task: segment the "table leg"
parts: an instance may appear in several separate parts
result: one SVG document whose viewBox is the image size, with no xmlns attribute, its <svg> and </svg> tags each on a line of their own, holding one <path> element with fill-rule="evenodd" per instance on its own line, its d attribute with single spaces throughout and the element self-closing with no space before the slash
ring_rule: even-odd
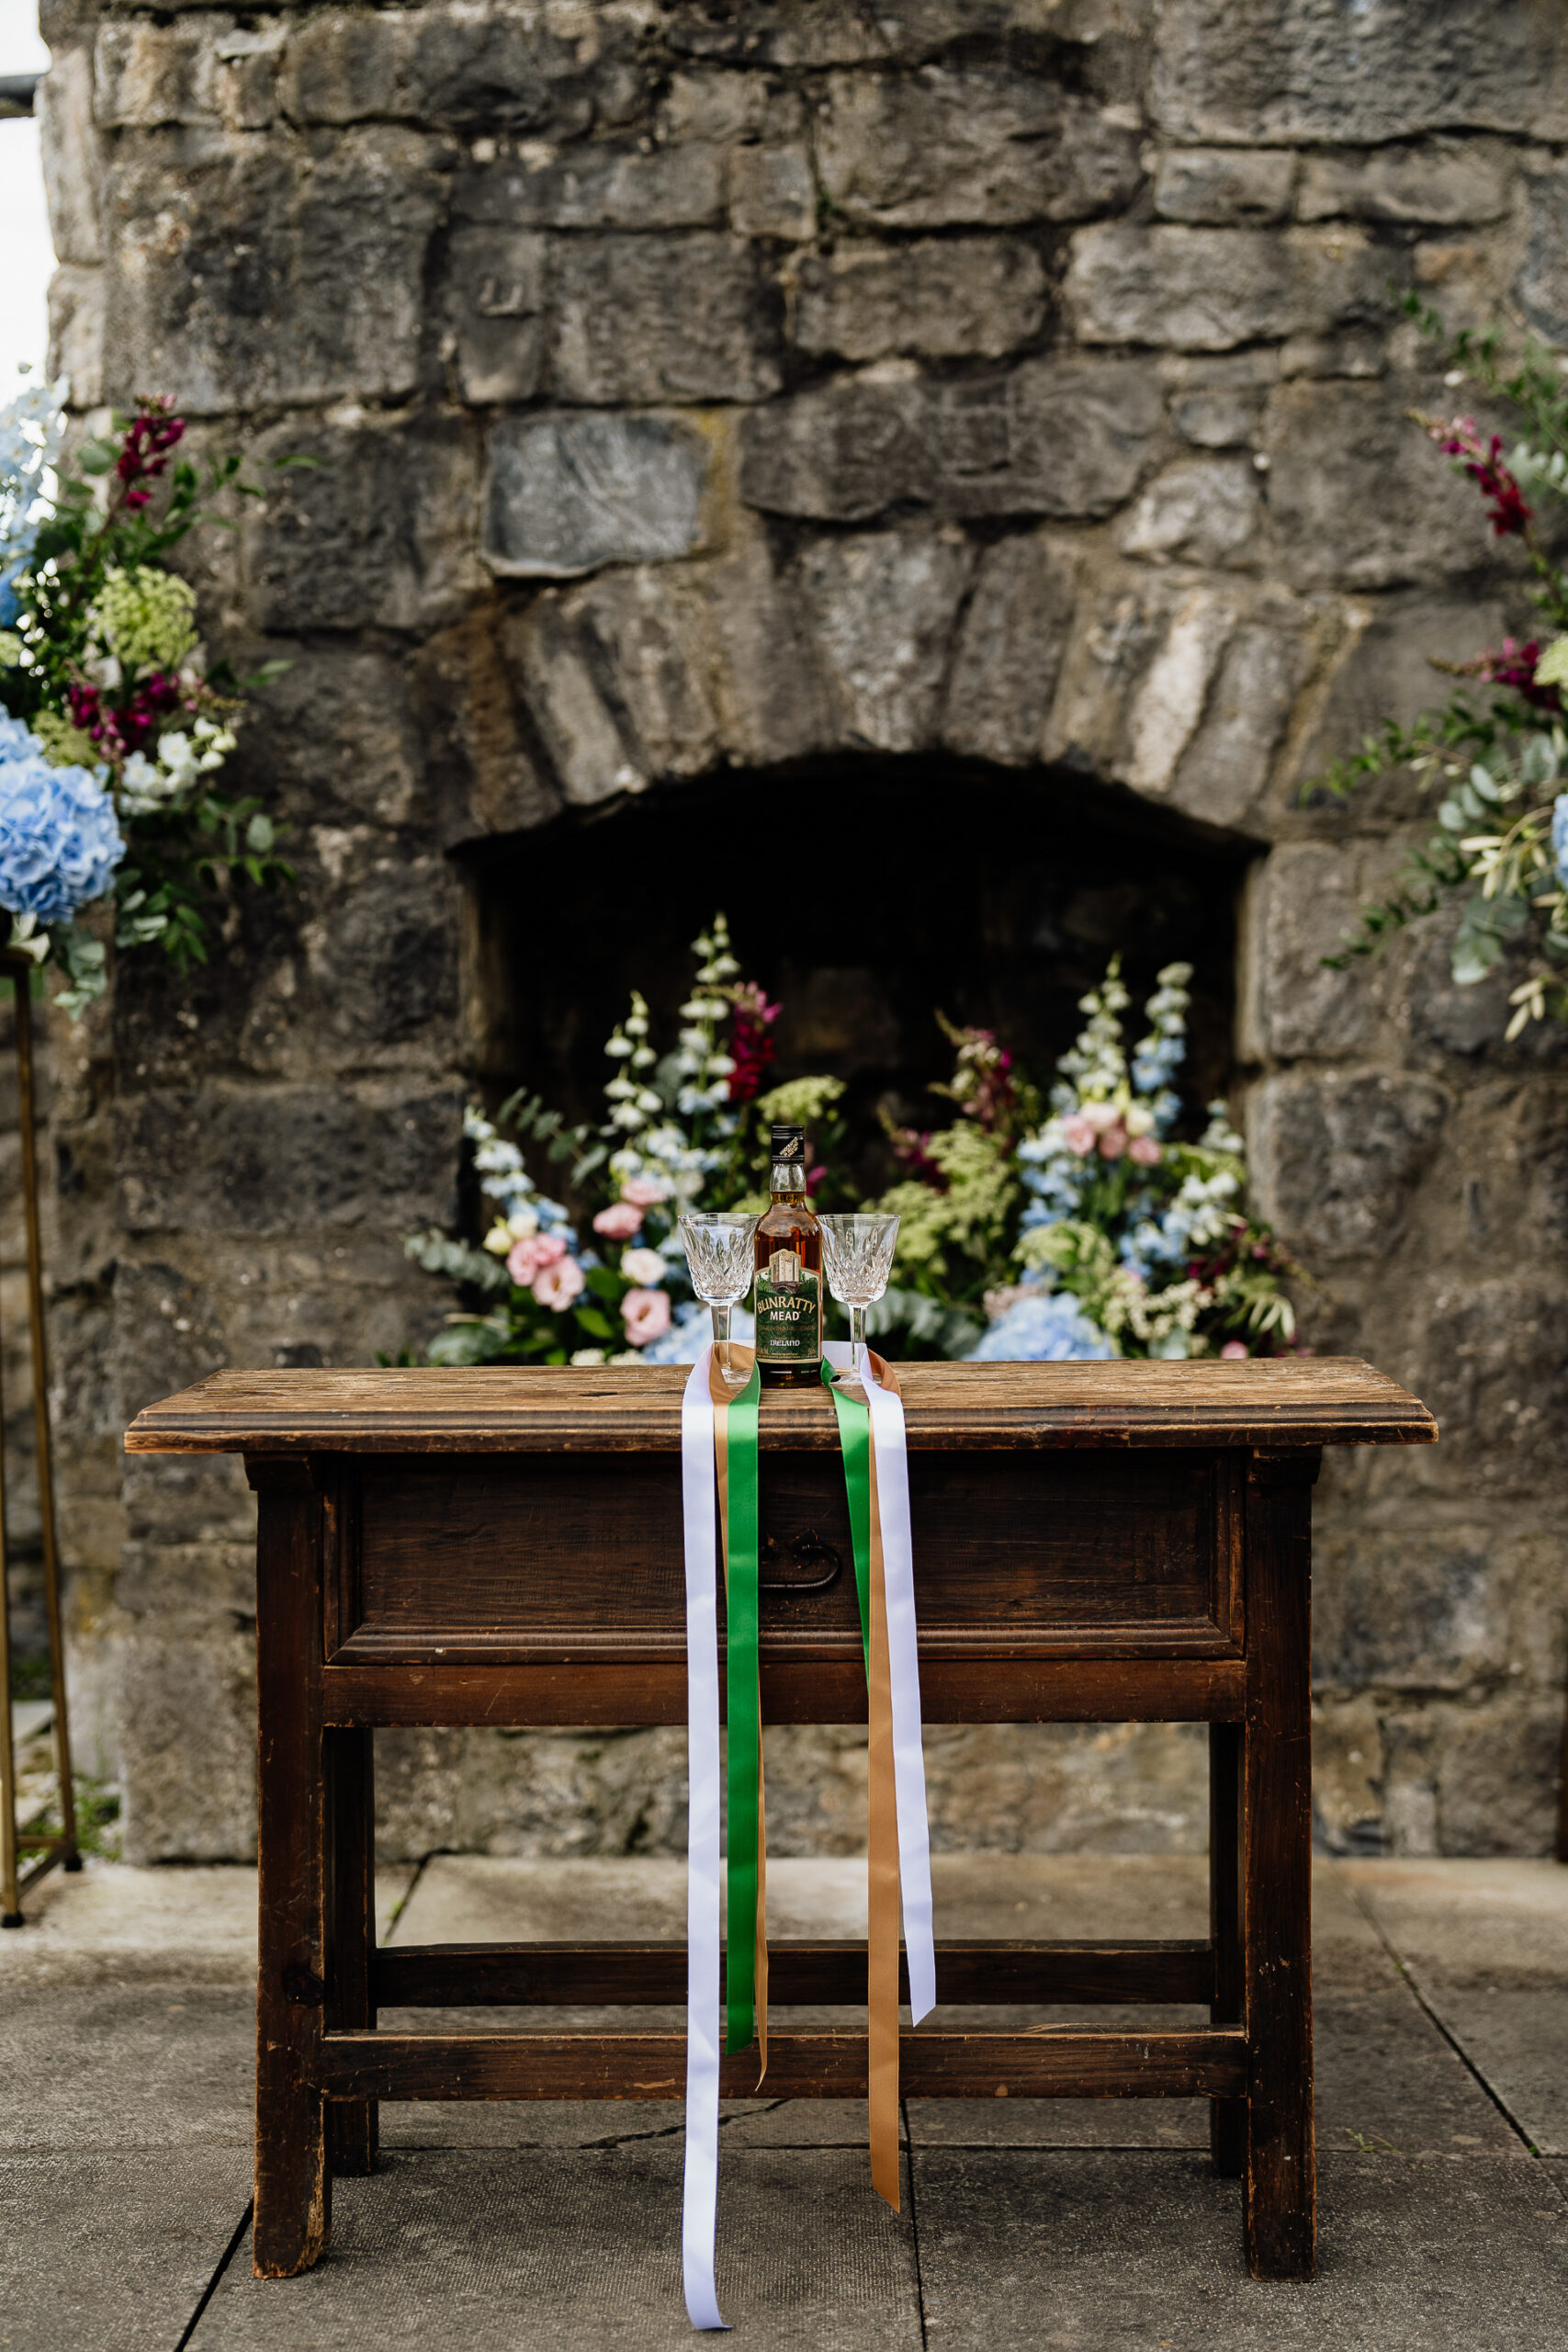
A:
<svg viewBox="0 0 1568 2352">
<path fill-rule="evenodd" d="M 1248 2047 L 1248 2087 L 1245 2194 L 1247 2259 L 1254 2277 L 1274 2279 L 1310 2278 L 1315 2264 L 1315 2199 L 1311 1979 L 1310 1514 L 1316 1455 L 1256 1455 L 1252 1464 L 1247 1506 L 1247 1718 L 1244 1748 L 1242 1893 L 1245 2010 Z"/>
<path fill-rule="evenodd" d="M 259 1498 L 257 1560 L 259 1897 L 255 2189 L 253 2260 L 258 2277 L 285 2277 L 310 2268 L 324 2252 L 330 2234 L 330 2175 L 326 2165 L 324 2102 L 318 2088 L 325 1985 L 325 1867 L 321 1709 L 321 1501 L 305 1459 L 252 1458 L 246 1467 Z"/>
<path fill-rule="evenodd" d="M 370 2030 L 378 2022 L 370 1988 L 375 1936 L 373 1731 L 338 1727 L 325 1732 L 323 1741 L 330 1844 L 331 1886 L 326 2017 L 331 2029 Z M 327 2110 L 329 2170 L 337 2175 L 366 2175 L 376 2169 L 378 2111 L 376 2101 L 329 2101 Z"/>
<path fill-rule="evenodd" d="M 1238 2025 L 1245 2017 L 1240 1890 L 1240 1805 L 1241 1726 L 1217 1723 L 1210 1725 L 1210 1860 L 1211 1939 L 1214 1953 L 1214 1989 L 1210 2019 L 1214 2024 Z M 1243 2172 L 1247 2125 L 1247 2100 L 1217 2098 L 1211 2102 L 1211 2149 L 1214 2169 L 1223 2177 L 1239 2177 Z"/>
</svg>

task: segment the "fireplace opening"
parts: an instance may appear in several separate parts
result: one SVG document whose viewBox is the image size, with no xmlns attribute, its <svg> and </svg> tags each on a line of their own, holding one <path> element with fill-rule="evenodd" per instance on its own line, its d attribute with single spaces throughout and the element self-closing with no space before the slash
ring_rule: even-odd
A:
<svg viewBox="0 0 1568 2352">
<path fill-rule="evenodd" d="M 575 1122 L 604 1117 L 604 1044 L 636 987 L 649 999 L 658 1049 L 672 1046 L 693 969 L 690 944 L 717 909 L 726 912 L 741 969 L 784 1005 L 770 1084 L 815 1071 L 842 1079 L 857 1180 L 870 1193 L 897 1174 L 876 1111 L 917 1127 L 942 1122 L 942 1104 L 928 1089 L 952 1073 L 953 1050 L 936 1018 L 987 1027 L 1042 1083 L 1082 1023 L 1077 1001 L 1119 951 L 1134 1000 L 1129 1035 L 1161 966 L 1180 958 L 1194 967 L 1184 1099 L 1194 1108 L 1226 1090 L 1233 1070 L 1236 903 L 1252 847 L 1076 775 L 1006 771 L 952 761 L 831 760 L 785 773 L 728 772 L 578 813 L 468 854 L 469 1028 L 473 1072 L 493 1097 L 523 1083 Z"/>
</svg>

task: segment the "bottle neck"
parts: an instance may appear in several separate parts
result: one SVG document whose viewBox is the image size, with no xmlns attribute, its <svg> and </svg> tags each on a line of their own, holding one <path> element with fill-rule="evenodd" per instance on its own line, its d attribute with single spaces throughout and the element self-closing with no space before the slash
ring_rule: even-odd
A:
<svg viewBox="0 0 1568 2352">
<path fill-rule="evenodd" d="M 807 1193 L 806 1170 L 798 1160 L 773 1162 L 771 1179 L 771 1190 L 773 1201 L 805 1200 Z"/>
</svg>

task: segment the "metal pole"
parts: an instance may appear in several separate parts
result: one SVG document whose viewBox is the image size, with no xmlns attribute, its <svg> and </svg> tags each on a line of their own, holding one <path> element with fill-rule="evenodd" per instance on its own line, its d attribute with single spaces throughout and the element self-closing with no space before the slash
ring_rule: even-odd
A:
<svg viewBox="0 0 1568 2352">
<path fill-rule="evenodd" d="M 30 962 L 13 972 L 20 1116 L 21 1161 L 26 1227 L 34 1424 L 47 1619 L 51 1652 L 54 1740 L 63 1865 L 69 1871 L 80 1868 L 66 1694 L 49 1396 L 49 1363 L 43 1290 L 37 1155 L 30 991 L 33 969 Z"/>
<path fill-rule="evenodd" d="M 8 970 L 13 980 L 34 1417 L 47 1621 L 51 1653 L 54 1749 L 61 1834 L 17 1833 L 16 1815 L 17 1794 L 12 1719 L 9 1620 L 9 1546 L 6 1518 L 3 1396 L 0 1400 L 0 1928 L 20 1928 L 24 1923 L 19 1896 L 59 1862 L 68 1871 L 80 1871 L 65 1682 L 53 1473 L 48 1393 L 48 1353 L 42 1282 L 30 994 L 34 968 L 30 958 L 0 951 L 0 969 Z M 24 1872 L 19 1868 L 19 1849 L 39 1849 Z"/>
</svg>

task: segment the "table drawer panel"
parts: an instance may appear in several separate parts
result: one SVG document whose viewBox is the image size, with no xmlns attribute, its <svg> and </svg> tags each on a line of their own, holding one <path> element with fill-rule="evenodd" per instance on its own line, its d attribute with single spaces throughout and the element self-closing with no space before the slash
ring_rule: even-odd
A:
<svg viewBox="0 0 1568 2352">
<path fill-rule="evenodd" d="M 380 1647 L 402 1635 L 416 1646 L 613 1634 L 660 1644 L 682 1636 L 685 1601 L 678 1463 L 668 1455 L 577 1456 L 558 1454 L 365 1464 L 359 1492 L 345 1497 L 336 1646 L 358 1631 Z M 1034 1632 L 1162 1628 L 1230 1636 L 1227 1458 L 1166 1451 L 1118 1457 L 1044 1451 L 980 1455 L 915 1453 L 909 1462 L 917 1593 L 923 1637 L 1019 1639 Z M 859 1637 L 842 1467 L 831 1455 L 764 1453 L 761 1465 L 763 1636 Z"/>
</svg>

